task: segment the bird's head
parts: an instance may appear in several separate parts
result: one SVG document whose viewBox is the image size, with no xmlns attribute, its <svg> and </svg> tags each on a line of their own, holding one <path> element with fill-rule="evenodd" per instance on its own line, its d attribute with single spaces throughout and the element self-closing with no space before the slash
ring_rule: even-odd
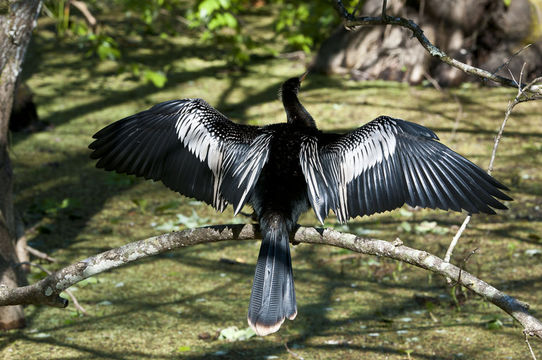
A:
<svg viewBox="0 0 542 360">
<path fill-rule="evenodd" d="M 301 82 L 304 80 L 308 73 L 308 71 L 298 77 L 294 77 L 287 80 L 283 83 L 281 89 L 280 93 L 281 95 L 288 94 L 293 94 L 297 95 L 298 92 L 300 88 Z"/>
</svg>

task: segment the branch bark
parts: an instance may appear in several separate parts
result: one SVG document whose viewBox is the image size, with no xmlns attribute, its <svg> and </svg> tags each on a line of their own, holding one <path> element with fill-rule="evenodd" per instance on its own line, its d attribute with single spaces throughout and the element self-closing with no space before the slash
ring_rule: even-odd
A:
<svg viewBox="0 0 542 360">
<path fill-rule="evenodd" d="M 10 289 L 0 286 L 0 306 L 19 304 L 41 304 L 64 308 L 69 302 L 59 296 L 60 293 L 83 279 L 126 264 L 142 258 L 153 256 L 173 249 L 206 243 L 230 240 L 248 240 L 260 238 L 258 226 L 252 225 L 221 225 L 192 229 L 166 234 L 127 244 L 91 257 L 68 266 L 32 285 Z M 524 333 L 542 339 L 542 322 L 528 313 L 528 305 L 510 296 L 452 264 L 445 262 L 440 258 L 423 251 L 404 246 L 400 240 L 393 242 L 368 238 L 363 238 L 329 229 L 320 229 L 299 227 L 291 239 L 293 243 L 301 243 L 329 245 L 351 250 L 360 253 L 385 257 L 405 262 L 455 280 L 460 284 L 494 304 L 509 314 L 524 327 Z"/>
<path fill-rule="evenodd" d="M 28 1 L 2 1 L 0 8 L 0 142 L 0 283 L 11 285 L 21 285 L 26 282 L 25 275 L 20 267 L 15 271 L 13 264 L 25 260 L 24 242 L 17 248 L 21 251 L 17 255 L 15 216 L 12 192 L 12 171 L 8 148 L 9 140 L 8 136 L 9 120 L 12 107 L 14 90 L 22 65 L 27 47 L 41 7 L 41 1 L 37 0 Z M 22 306 L 0 307 L 0 329 L 10 329 L 23 327 L 25 323 Z"/>
<path fill-rule="evenodd" d="M 433 56 L 438 58 L 443 62 L 464 72 L 481 78 L 499 83 L 506 86 L 518 88 L 518 84 L 512 79 L 506 78 L 476 67 L 466 64 L 451 57 L 430 42 L 418 24 L 411 20 L 401 17 L 391 16 L 386 14 L 385 9 L 386 1 L 383 2 L 382 16 L 356 16 L 348 11 L 341 0 L 336 0 L 336 6 L 339 14 L 344 20 L 345 27 L 351 29 L 360 26 L 389 25 L 397 25 L 407 29 L 411 30 L 413 35 L 428 52 Z M 542 95 L 542 85 L 535 85 L 533 84 L 525 89 L 534 94 Z M 521 84 L 522 89 L 527 85 Z"/>
</svg>

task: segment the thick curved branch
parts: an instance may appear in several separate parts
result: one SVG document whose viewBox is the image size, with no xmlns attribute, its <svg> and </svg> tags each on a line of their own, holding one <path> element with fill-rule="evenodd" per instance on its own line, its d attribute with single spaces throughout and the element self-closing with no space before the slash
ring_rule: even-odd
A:
<svg viewBox="0 0 542 360">
<path fill-rule="evenodd" d="M 32 285 L 11 289 L 0 287 L 0 306 L 19 304 L 43 304 L 58 307 L 67 307 L 67 301 L 59 296 L 62 291 L 84 279 L 142 258 L 153 256 L 174 249 L 198 244 L 228 240 L 247 240 L 259 238 L 260 234 L 257 225 L 224 225 L 199 228 L 170 233 L 135 242 L 110 250 L 68 266 Z M 295 243 L 305 243 L 331 245 L 366 254 L 386 257 L 405 262 L 453 279 L 462 285 L 491 302 L 509 314 L 523 326 L 525 334 L 542 339 L 542 322 L 528 313 L 528 305 L 509 296 L 467 272 L 429 253 L 404 246 L 401 241 L 390 242 L 376 239 L 363 238 L 329 229 L 320 229 L 299 227 L 291 240 Z"/>
<path fill-rule="evenodd" d="M 443 51 L 431 43 L 424 34 L 420 26 L 411 20 L 400 17 L 386 15 L 385 10 L 385 1 L 381 16 L 356 16 L 348 12 L 341 0 L 337 0 L 336 3 L 340 15 L 345 21 L 346 28 L 355 28 L 356 26 L 371 25 L 397 25 L 408 29 L 412 31 L 413 35 L 428 52 L 433 56 L 437 57 L 442 61 L 466 73 L 485 79 L 490 80 L 508 86 L 517 88 L 518 84 L 515 80 L 503 77 L 487 71 L 464 63 L 449 56 Z M 528 91 L 535 94 L 542 95 L 542 85 L 529 84 Z M 523 83 L 521 87 L 526 87 Z"/>
</svg>

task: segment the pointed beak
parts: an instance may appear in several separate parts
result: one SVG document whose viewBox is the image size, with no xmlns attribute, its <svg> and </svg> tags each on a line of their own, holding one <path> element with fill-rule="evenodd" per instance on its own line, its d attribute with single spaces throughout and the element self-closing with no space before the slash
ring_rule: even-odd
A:
<svg viewBox="0 0 542 360">
<path fill-rule="evenodd" d="M 310 71 L 307 71 L 299 77 L 299 81 L 300 83 L 305 79 L 309 72 Z"/>
</svg>

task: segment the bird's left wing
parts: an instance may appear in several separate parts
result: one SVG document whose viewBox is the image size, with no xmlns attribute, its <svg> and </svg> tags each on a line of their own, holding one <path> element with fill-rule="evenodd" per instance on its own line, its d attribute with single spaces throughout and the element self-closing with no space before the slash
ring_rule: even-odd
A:
<svg viewBox="0 0 542 360">
<path fill-rule="evenodd" d="M 202 99 L 183 99 L 161 103 L 149 109 L 118 121 L 104 128 L 94 135 L 95 141 L 88 146 L 93 150 L 91 157 L 98 160 L 97 167 L 143 177 L 147 179 L 160 180 L 168 187 L 184 195 L 196 198 L 214 206 L 217 210 L 222 211 L 229 202 L 234 206 L 235 213 L 239 212 L 249 198 L 261 171 L 268 158 L 270 135 L 253 126 L 235 124 Z"/>
<path fill-rule="evenodd" d="M 300 162 L 308 187 L 308 194 L 313 208 L 318 218 L 322 223 L 331 208 L 342 223 L 352 217 L 365 215 L 392 210 L 401 206 L 405 203 L 414 206 L 460 211 L 464 209 L 471 213 L 496 213 L 490 208 L 507 209 L 504 205 L 495 199 L 512 200 L 498 189 L 508 189 L 474 164 L 439 142 L 437 136 L 430 130 L 420 125 L 402 120 L 385 117 L 380 117 L 357 129 L 344 135 L 334 135 L 330 141 L 322 137 L 308 137 L 303 139 L 300 155 Z"/>
</svg>

